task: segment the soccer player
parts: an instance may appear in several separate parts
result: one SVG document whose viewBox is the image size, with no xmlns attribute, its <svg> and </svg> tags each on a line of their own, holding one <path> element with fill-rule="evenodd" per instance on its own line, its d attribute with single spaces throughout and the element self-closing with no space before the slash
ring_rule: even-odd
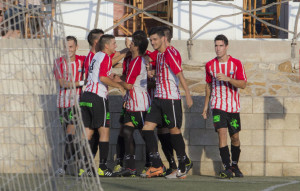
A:
<svg viewBox="0 0 300 191">
<path fill-rule="evenodd" d="M 159 29 L 157 30 L 151 30 L 149 34 L 151 43 L 154 49 L 159 51 L 158 52 L 156 63 L 156 88 L 155 97 L 147 113 L 145 124 L 142 130 L 143 137 L 145 141 L 148 152 L 149 151 L 151 166 L 143 176 L 148 178 L 162 175 L 163 173 L 162 161 L 158 152 L 158 147 L 154 132 L 155 127 L 164 123 L 166 127 L 168 127 L 171 135 L 170 138 L 174 149 L 175 149 L 179 163 L 179 167 L 176 174 L 176 178 L 184 179 L 187 175 L 188 170 L 190 170 L 192 164 L 185 152 L 185 144 L 180 130 L 182 121 L 182 117 L 181 98 L 178 86 L 179 80 L 186 93 L 186 100 L 189 108 L 192 106 L 193 102 L 182 72 L 181 64 L 181 60 L 178 54 L 178 51 L 173 47 L 168 47 L 166 43 L 166 38 L 163 30 Z"/>
<path fill-rule="evenodd" d="M 108 155 L 109 147 L 109 138 L 110 116 L 107 96 L 108 92 L 108 86 L 117 87 L 123 94 L 124 88 L 114 80 L 109 77 L 111 73 L 112 65 L 112 61 L 110 55 L 115 52 L 116 44 L 115 37 L 111 35 L 103 35 L 98 42 L 96 48 L 100 51 L 95 54 L 89 67 L 89 71 L 87 83 L 86 88 L 80 100 L 80 104 L 82 113 L 83 121 L 85 128 L 86 134 L 90 144 L 91 144 L 91 138 L 94 132 L 94 131 L 98 131 L 100 135 L 99 143 L 100 157 L 100 162 L 99 167 L 97 172 L 99 176 L 104 176 L 109 177 L 114 176 L 114 173 L 108 168 L 106 164 Z M 80 177 L 85 170 L 81 169 L 79 175 Z"/>
<path fill-rule="evenodd" d="M 240 149 L 239 131 L 241 130 L 240 115 L 239 116 L 240 106 L 238 88 L 245 89 L 247 80 L 244 68 L 240 61 L 227 54 L 228 46 L 228 40 L 226 36 L 222 35 L 218 35 L 214 40 L 215 50 L 217 57 L 206 63 L 206 92 L 205 103 L 202 116 L 203 115 L 204 119 L 208 119 L 208 105 L 210 100 L 211 102 L 210 106 L 212 111 L 214 126 L 219 138 L 219 149 L 221 158 L 225 169 L 220 172 L 220 176 L 223 178 L 232 178 L 234 173 L 236 177 L 244 177 L 238 167 L 238 163 L 241 150 Z M 227 128 L 231 139 L 231 151 L 232 167 L 230 164 L 230 156 L 229 149 L 227 145 Z"/>
<path fill-rule="evenodd" d="M 77 119 L 75 118 L 76 110 L 74 106 L 81 93 L 81 88 L 84 84 L 83 77 L 83 62 L 86 56 L 79 56 L 75 54 L 78 49 L 77 40 L 74 36 L 66 36 L 69 57 L 71 62 L 69 66 L 66 56 L 61 57 L 55 60 L 54 70 L 54 74 L 59 83 L 60 89 L 57 98 L 57 106 L 59 110 L 60 119 L 63 127 L 66 129 L 66 141 L 64 155 L 64 163 L 63 167 L 56 170 L 56 175 L 60 176 L 65 174 L 66 169 L 72 156 L 75 154 L 76 146 L 74 142 L 75 136 L 75 123 Z M 76 94 L 74 94 L 73 83 L 75 83 L 75 88 Z M 72 75 L 70 78 L 69 74 L 70 69 Z"/>
<path fill-rule="evenodd" d="M 88 77 L 88 72 L 89 66 L 93 58 L 96 53 L 96 46 L 101 36 L 104 35 L 104 31 L 100 29 L 94 29 L 89 32 L 87 39 L 89 44 L 91 48 L 89 53 L 86 58 L 84 62 L 84 67 L 85 79 L 89 78 Z M 110 57 L 112 60 L 112 64 L 113 66 L 118 64 L 119 61 L 125 56 L 128 51 L 128 48 L 125 48 L 126 49 L 124 49 L 120 51 L 115 51 L 112 55 L 111 53 Z M 91 150 L 94 157 L 95 157 L 98 150 L 99 135 L 98 131 L 95 131 L 91 139 L 91 146 L 92 144 Z M 129 41 L 126 37 L 125 44 L 128 47 L 129 47 Z M 109 77 L 113 77 L 114 74 L 113 74 Z"/>
<path fill-rule="evenodd" d="M 120 176 L 128 176 L 135 177 L 137 173 L 136 174 L 135 157 L 135 147 L 133 135 L 134 129 L 142 129 L 144 124 L 144 120 L 145 116 L 150 104 L 150 99 L 147 90 L 147 74 L 145 58 L 143 57 L 146 50 L 148 46 L 148 41 L 146 35 L 137 35 L 133 34 L 132 41 L 130 46 L 131 56 L 127 57 L 124 62 L 126 63 L 124 66 L 123 70 L 126 71 L 126 79 L 120 83 L 127 91 L 125 98 L 125 111 L 123 119 L 123 134 L 125 146 L 125 155 L 124 159 L 125 167 L 121 171 L 117 173 Z"/>
<path fill-rule="evenodd" d="M 101 36 L 104 35 L 104 31 L 100 29 L 92 29 L 88 35 L 87 39 L 89 44 L 91 48 L 84 62 L 84 67 L 85 79 L 89 78 L 88 77 L 88 69 L 91 62 L 93 58 L 96 53 L 96 46 Z M 91 150 L 94 157 L 95 157 L 98 150 L 98 145 L 100 136 L 98 132 L 99 131 L 95 131 L 91 139 Z"/>
</svg>

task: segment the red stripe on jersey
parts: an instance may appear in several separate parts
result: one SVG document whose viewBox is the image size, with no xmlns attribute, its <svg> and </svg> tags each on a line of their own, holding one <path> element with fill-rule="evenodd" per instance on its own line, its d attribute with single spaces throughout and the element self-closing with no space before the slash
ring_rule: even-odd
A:
<svg viewBox="0 0 300 191">
<path fill-rule="evenodd" d="M 207 83 L 212 83 L 211 104 L 211 109 L 219 109 L 224 111 L 229 112 L 235 113 L 240 111 L 240 100 L 239 96 L 238 89 L 228 82 L 220 81 L 216 80 L 216 74 L 221 72 L 225 74 L 225 75 L 234 79 L 243 80 L 247 80 L 243 66 L 239 60 L 235 59 L 230 56 L 225 66 L 224 68 L 224 63 L 220 64 L 216 58 L 210 61 L 206 65 L 206 79 Z"/>
</svg>

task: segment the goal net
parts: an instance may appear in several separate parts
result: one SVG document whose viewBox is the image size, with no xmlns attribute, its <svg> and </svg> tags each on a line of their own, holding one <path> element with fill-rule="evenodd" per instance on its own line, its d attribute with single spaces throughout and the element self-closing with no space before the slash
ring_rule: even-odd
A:
<svg viewBox="0 0 300 191">
<path fill-rule="evenodd" d="M 0 20 L 0 76 L 1 80 L 0 87 L 0 191 L 45 190 L 102 190 L 99 177 L 89 177 L 85 172 L 79 178 L 78 173 L 80 168 L 86 171 L 95 167 L 85 136 L 78 103 L 75 103 L 75 113 L 70 122 L 76 123 L 76 130 L 71 142 L 68 142 L 64 122 L 60 120 L 60 115 L 56 105 L 57 97 L 60 87 L 54 75 L 55 66 L 54 60 L 63 56 L 66 58 L 68 71 L 72 71 L 67 50 L 60 8 L 60 0 L 53 1 L 31 1 L 38 4 L 18 3 L 9 0 L 0 2 L 0 9 L 1 13 Z M 68 161 L 65 157 L 65 152 L 66 144 L 75 149 Z M 65 174 L 56 174 L 57 170 L 63 168 L 64 164 L 68 166 Z M 74 81 L 69 96 L 73 96 L 77 99 Z M 71 73 L 66 73 L 70 80 Z"/>
</svg>

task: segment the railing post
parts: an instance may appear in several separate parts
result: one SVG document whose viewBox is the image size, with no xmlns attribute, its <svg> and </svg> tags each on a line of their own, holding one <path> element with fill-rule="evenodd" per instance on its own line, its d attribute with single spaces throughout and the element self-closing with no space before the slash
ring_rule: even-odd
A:
<svg viewBox="0 0 300 191">
<path fill-rule="evenodd" d="M 189 31 L 190 37 L 188 41 L 187 40 L 187 44 L 188 54 L 189 60 L 192 60 L 192 47 L 193 43 L 192 38 L 193 33 L 192 26 L 192 0 L 189 0 Z"/>
</svg>

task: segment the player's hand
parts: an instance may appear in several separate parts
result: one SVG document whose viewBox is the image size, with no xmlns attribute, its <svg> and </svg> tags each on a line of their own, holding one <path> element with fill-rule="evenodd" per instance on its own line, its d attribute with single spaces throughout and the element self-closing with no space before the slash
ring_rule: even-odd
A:
<svg viewBox="0 0 300 191">
<path fill-rule="evenodd" d="M 193 104 L 193 101 L 191 96 L 189 95 L 190 96 L 186 96 L 186 101 L 188 108 L 191 108 Z"/>
<path fill-rule="evenodd" d="M 125 39 L 125 45 L 129 50 L 130 47 L 131 41 L 127 36 Z"/>
<path fill-rule="evenodd" d="M 117 75 L 115 75 L 113 79 L 114 82 L 122 82 L 121 78 Z"/>
<path fill-rule="evenodd" d="M 204 119 L 208 119 L 208 111 L 207 113 L 208 109 L 206 108 L 204 108 L 202 115 Z"/>
<path fill-rule="evenodd" d="M 123 96 L 126 94 L 126 90 L 121 86 L 118 88 L 122 95 Z"/>
<path fill-rule="evenodd" d="M 230 81 L 230 77 L 229 77 L 222 73 L 218 73 L 216 76 L 219 81 L 223 81 L 227 82 Z"/>
</svg>

